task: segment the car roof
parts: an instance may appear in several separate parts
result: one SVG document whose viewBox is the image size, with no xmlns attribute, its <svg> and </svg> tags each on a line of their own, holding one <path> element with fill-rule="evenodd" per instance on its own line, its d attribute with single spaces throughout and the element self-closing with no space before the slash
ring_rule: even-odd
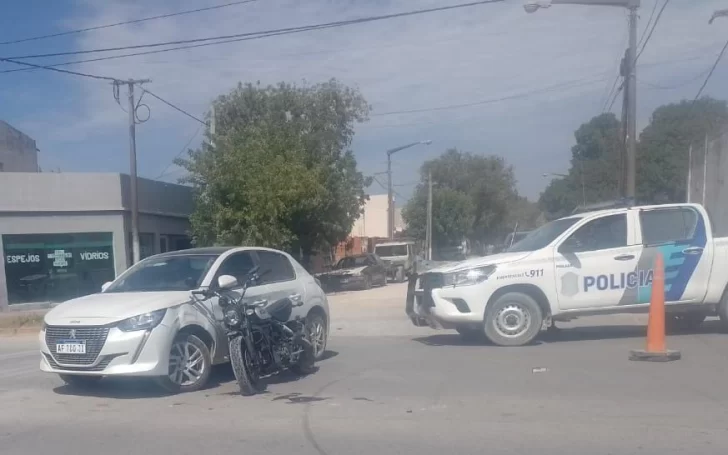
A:
<svg viewBox="0 0 728 455">
<path fill-rule="evenodd" d="M 269 251 L 280 253 L 284 253 L 281 251 L 264 247 L 246 246 L 248 247 L 230 246 L 214 246 L 212 247 L 203 247 L 172 251 L 167 252 L 155 255 L 155 257 L 165 257 L 185 255 L 220 255 L 232 251 L 260 250 Z"/>
</svg>

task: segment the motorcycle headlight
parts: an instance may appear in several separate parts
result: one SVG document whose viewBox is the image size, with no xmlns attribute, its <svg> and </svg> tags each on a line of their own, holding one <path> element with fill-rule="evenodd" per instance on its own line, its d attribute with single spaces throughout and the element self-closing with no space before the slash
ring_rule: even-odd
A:
<svg viewBox="0 0 728 455">
<path fill-rule="evenodd" d="M 238 312 L 234 309 L 229 309 L 231 310 L 226 311 L 224 315 L 224 320 L 227 325 L 232 327 L 237 326 L 240 322 L 240 316 Z"/>
<path fill-rule="evenodd" d="M 491 265 L 488 266 L 464 270 L 450 274 L 447 281 L 453 286 L 464 286 L 477 284 L 486 280 L 495 270 L 497 266 Z"/>
<path fill-rule="evenodd" d="M 159 325 L 166 313 L 166 309 L 163 309 L 142 314 L 129 318 L 120 322 L 117 326 L 121 331 L 128 332 L 142 330 L 150 330 Z"/>
</svg>

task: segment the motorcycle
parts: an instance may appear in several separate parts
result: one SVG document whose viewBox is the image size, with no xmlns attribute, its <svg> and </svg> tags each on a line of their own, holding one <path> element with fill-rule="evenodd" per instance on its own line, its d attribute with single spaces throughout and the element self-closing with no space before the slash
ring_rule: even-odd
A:
<svg viewBox="0 0 728 455">
<path fill-rule="evenodd" d="M 265 302 L 244 302 L 245 293 L 249 286 L 256 283 L 260 278 L 258 267 L 254 267 L 247 275 L 239 297 L 235 299 L 220 291 L 229 291 L 240 285 L 234 276 L 224 275 L 218 278 L 218 290 L 214 291 L 223 312 L 223 323 L 227 333 L 231 363 L 242 395 L 251 396 L 263 390 L 261 378 L 287 370 L 300 374 L 308 374 L 313 372 L 315 362 L 314 349 L 307 336 L 304 321 L 299 317 L 289 322 L 292 308 L 303 305 L 303 302 L 292 302 L 288 297 L 269 304 Z"/>
</svg>

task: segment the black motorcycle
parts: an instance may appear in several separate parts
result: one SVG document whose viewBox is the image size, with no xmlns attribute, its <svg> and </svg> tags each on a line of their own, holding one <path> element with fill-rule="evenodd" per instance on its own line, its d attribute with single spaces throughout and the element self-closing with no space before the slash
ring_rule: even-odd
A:
<svg viewBox="0 0 728 455">
<path fill-rule="evenodd" d="M 247 274 L 247 280 L 243 283 L 240 296 L 236 299 L 232 299 L 222 291 L 234 289 L 240 284 L 232 276 L 220 276 L 218 283 L 219 291 L 215 291 L 224 315 L 223 322 L 228 335 L 230 360 L 242 395 L 249 396 L 263 390 L 261 378 L 287 369 L 299 374 L 307 374 L 314 371 L 315 356 L 313 347 L 307 337 L 304 321 L 298 316 L 294 321 L 289 321 L 293 307 L 301 306 L 304 302 L 292 302 L 288 297 L 269 304 L 262 302 L 245 303 L 244 299 L 247 288 L 260 280 L 257 266 Z"/>
</svg>

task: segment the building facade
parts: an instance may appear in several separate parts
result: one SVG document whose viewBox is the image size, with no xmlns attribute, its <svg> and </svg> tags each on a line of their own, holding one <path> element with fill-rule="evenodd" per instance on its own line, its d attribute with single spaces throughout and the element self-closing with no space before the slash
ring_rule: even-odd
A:
<svg viewBox="0 0 728 455">
<path fill-rule="evenodd" d="M 132 264 L 130 200 L 130 177 L 121 174 L 45 173 L 2 173 L 0 177 L 0 254 L 4 259 L 0 264 L 0 311 L 9 309 L 15 304 L 57 302 L 99 291 L 102 284 L 113 279 Z M 141 258 L 162 252 L 189 248 L 189 215 L 193 209 L 192 193 L 189 187 L 139 178 L 138 188 Z"/>
<path fill-rule="evenodd" d="M 382 238 L 388 238 L 388 232 L 387 220 L 388 210 L 388 199 L 386 194 L 380 195 L 370 195 L 368 200 L 365 205 L 363 213 L 355 222 L 349 237 Z M 404 230 L 404 223 L 401 214 L 402 208 L 396 206 L 396 200 L 394 200 L 395 210 L 394 231 L 397 232 Z"/>
<path fill-rule="evenodd" d="M 38 151 L 35 140 L 26 135 L 0 119 L 0 172 L 38 172 L 39 168 L 38 163 Z"/>
</svg>

